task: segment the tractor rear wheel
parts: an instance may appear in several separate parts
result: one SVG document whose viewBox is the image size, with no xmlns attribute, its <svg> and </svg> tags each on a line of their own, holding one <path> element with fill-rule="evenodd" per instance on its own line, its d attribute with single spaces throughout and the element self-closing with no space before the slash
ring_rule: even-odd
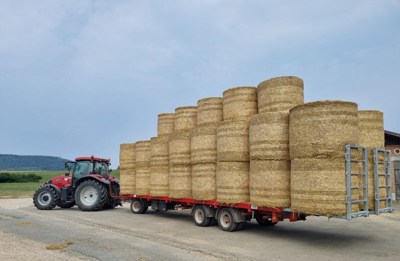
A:
<svg viewBox="0 0 400 261">
<path fill-rule="evenodd" d="M 39 188 L 34 194 L 33 198 L 33 202 L 36 207 L 41 210 L 49 210 L 54 209 L 58 201 L 57 192 L 53 187 L 44 185 Z"/>
<path fill-rule="evenodd" d="M 96 211 L 100 210 L 104 207 L 107 202 L 108 196 L 107 192 L 107 188 L 102 184 L 95 180 L 86 180 L 81 183 L 78 187 L 75 193 L 75 200 L 77 205 L 80 210 L 85 211 Z"/>
<path fill-rule="evenodd" d="M 70 202 L 63 201 L 59 200 L 57 204 L 57 206 L 59 206 L 61 208 L 72 208 L 75 204 L 75 202 L 74 201 Z"/>
</svg>

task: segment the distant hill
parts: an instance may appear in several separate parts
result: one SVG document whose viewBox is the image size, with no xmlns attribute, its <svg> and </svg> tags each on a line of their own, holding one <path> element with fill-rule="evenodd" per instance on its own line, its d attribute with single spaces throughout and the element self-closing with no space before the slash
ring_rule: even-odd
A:
<svg viewBox="0 0 400 261">
<path fill-rule="evenodd" d="M 67 160 L 59 157 L 47 156 L 27 156 L 4 154 L 0 154 L 0 170 L 12 170 L 16 171 L 35 170 L 37 171 L 42 170 L 64 170 L 64 164 Z"/>
</svg>

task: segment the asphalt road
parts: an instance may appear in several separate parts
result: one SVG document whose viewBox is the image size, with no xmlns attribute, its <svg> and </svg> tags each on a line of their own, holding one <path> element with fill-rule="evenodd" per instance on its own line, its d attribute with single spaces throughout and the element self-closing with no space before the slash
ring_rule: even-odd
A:
<svg viewBox="0 0 400 261">
<path fill-rule="evenodd" d="M 31 199 L 0 199 L 0 260 L 181 260 L 385 260 L 400 260 L 400 212 L 365 218 L 358 218 L 351 221 L 321 217 L 309 217 L 307 221 L 283 222 L 274 227 L 260 227 L 254 222 L 247 224 L 242 231 L 230 233 L 219 230 L 217 226 L 203 228 L 195 226 L 188 211 L 177 210 L 162 214 L 150 211 L 146 214 L 140 215 L 132 214 L 127 203 L 121 208 L 97 212 L 81 212 L 75 207 L 71 209 L 56 209 L 49 211 L 41 211 L 34 208 Z M 396 203 L 395 208 L 400 210 L 400 204 Z"/>
</svg>

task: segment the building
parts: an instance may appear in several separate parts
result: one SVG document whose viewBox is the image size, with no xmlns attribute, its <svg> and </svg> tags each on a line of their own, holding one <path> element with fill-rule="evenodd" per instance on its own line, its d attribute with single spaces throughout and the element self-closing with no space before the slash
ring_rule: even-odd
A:
<svg viewBox="0 0 400 261">
<path fill-rule="evenodd" d="M 392 159 L 392 167 L 393 171 L 392 184 L 392 192 L 394 196 L 397 200 L 400 200 L 400 133 L 397 133 L 389 131 L 385 131 L 385 147 L 386 149 L 391 151 Z"/>
</svg>

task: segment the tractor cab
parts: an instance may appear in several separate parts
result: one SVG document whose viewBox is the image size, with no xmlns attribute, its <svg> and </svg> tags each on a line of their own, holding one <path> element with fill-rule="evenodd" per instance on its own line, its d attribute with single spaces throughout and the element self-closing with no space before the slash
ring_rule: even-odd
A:
<svg viewBox="0 0 400 261">
<path fill-rule="evenodd" d="M 92 157 L 79 157 L 74 161 L 70 161 L 65 163 L 65 167 L 68 172 L 64 175 L 71 177 L 73 186 L 77 186 L 79 182 L 78 181 L 82 178 L 90 175 L 90 176 L 94 175 L 96 178 L 100 178 L 109 179 L 109 174 L 111 171 L 109 168 L 110 163 L 109 159 L 104 159 Z"/>
</svg>

